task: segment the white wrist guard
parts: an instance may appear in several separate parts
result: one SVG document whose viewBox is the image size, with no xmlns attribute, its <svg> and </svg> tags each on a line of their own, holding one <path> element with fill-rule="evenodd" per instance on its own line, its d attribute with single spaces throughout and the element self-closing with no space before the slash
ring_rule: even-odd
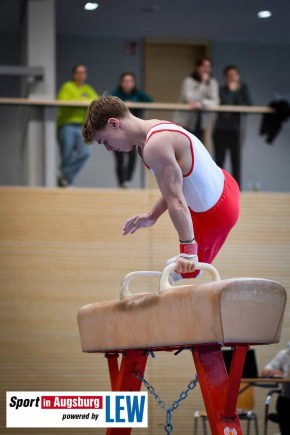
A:
<svg viewBox="0 0 290 435">
<path fill-rule="evenodd" d="M 197 254 L 190 254 L 182 253 L 178 255 L 177 258 L 181 257 L 184 258 L 191 260 L 194 260 L 196 263 L 198 258 Z"/>
</svg>

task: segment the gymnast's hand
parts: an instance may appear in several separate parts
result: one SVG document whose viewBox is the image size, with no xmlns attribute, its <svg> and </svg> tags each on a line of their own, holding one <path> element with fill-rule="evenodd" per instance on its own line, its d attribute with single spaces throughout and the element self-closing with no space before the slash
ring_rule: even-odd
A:
<svg viewBox="0 0 290 435">
<path fill-rule="evenodd" d="M 149 227 L 155 224 L 155 223 L 157 219 L 153 217 L 151 213 L 148 213 L 144 214 L 140 214 L 132 217 L 127 220 L 123 228 L 123 235 L 126 235 L 130 233 L 132 234 L 136 232 L 139 229 L 143 227 Z"/>
<path fill-rule="evenodd" d="M 176 270 L 175 268 L 176 273 L 181 274 L 191 273 L 195 271 L 195 266 L 198 261 L 197 255 L 193 256 L 191 257 L 193 258 L 186 258 L 181 255 L 179 255 L 176 260 Z"/>
<path fill-rule="evenodd" d="M 191 273 L 195 271 L 195 266 L 198 261 L 198 256 L 196 255 L 192 255 L 180 254 L 168 260 L 166 264 L 168 265 L 169 264 L 176 263 L 175 273 L 180 274 Z"/>
</svg>

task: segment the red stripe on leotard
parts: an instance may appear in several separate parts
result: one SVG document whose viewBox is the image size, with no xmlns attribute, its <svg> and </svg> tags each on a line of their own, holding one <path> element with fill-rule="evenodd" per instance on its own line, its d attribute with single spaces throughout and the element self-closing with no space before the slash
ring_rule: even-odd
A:
<svg viewBox="0 0 290 435">
<path fill-rule="evenodd" d="M 179 130 L 163 129 L 162 130 L 158 130 L 151 133 L 145 143 L 145 144 L 149 141 L 153 134 L 164 131 L 175 132 L 182 134 L 187 137 L 190 143 L 190 147 L 192 160 L 191 167 L 188 173 L 184 175 L 183 176 L 183 177 L 187 177 L 192 173 L 194 166 L 194 157 L 193 146 L 191 138 L 186 133 Z M 146 163 L 143 157 L 143 151 L 142 153 L 142 159 L 145 166 L 150 170 L 150 168 Z M 166 124 L 175 124 L 169 122 Z M 157 126 L 152 127 L 153 128 Z M 156 124 L 159 125 L 161 124 Z"/>
<path fill-rule="evenodd" d="M 155 126 L 150 127 L 147 133 L 146 137 L 148 136 L 149 131 L 159 125 L 168 124 L 175 124 L 171 122 L 161 122 L 154 125 Z M 143 152 L 141 148 L 140 150 L 141 151 L 140 155 L 146 168 L 150 171 L 150 168 L 146 163 L 143 156 Z M 145 144 L 147 143 L 150 137 L 147 139 L 146 139 Z"/>
<path fill-rule="evenodd" d="M 147 131 L 147 135 L 145 136 L 148 136 L 149 131 L 159 125 L 168 124 L 170 124 L 177 125 L 172 122 L 168 122 L 170 121 L 166 122 L 162 122 L 158 123 L 148 129 L 150 130 Z M 149 140 L 147 139 L 145 143 Z"/>
</svg>

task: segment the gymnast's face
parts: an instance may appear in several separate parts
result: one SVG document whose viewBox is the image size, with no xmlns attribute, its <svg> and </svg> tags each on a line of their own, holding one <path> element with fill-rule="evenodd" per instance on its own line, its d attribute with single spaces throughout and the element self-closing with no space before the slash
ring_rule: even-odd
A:
<svg viewBox="0 0 290 435">
<path fill-rule="evenodd" d="M 134 146 L 131 139 L 129 134 L 121 123 L 119 119 L 115 118 L 109 118 L 108 122 L 105 128 L 98 132 L 96 140 L 99 144 L 103 144 L 108 151 L 113 151 L 128 152 L 132 150 Z"/>
</svg>

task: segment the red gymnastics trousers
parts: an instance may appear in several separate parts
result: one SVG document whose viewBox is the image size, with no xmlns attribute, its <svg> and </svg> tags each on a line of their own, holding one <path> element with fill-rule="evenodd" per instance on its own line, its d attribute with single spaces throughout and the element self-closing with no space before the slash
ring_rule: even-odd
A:
<svg viewBox="0 0 290 435">
<path fill-rule="evenodd" d="M 240 204 L 239 206 L 240 193 L 238 185 L 235 180 L 227 171 L 223 170 L 225 178 L 224 186 L 222 194 L 217 203 L 211 208 L 204 212 L 194 212 L 189 208 L 192 220 L 195 238 L 198 245 L 198 261 L 211 264 L 225 242 L 231 230 L 237 222 L 239 216 Z M 196 271 L 188 274 L 182 274 L 182 278 L 195 278 L 200 272 Z"/>
</svg>

